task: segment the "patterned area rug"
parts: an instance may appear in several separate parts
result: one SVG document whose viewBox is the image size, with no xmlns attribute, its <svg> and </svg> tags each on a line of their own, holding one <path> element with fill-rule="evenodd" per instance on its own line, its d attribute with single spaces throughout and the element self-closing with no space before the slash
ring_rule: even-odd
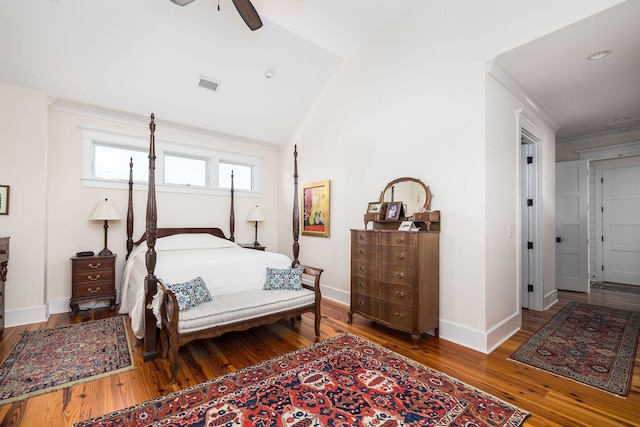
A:
<svg viewBox="0 0 640 427">
<path fill-rule="evenodd" d="M 96 379 L 133 368 L 132 356 L 125 328 L 125 323 L 122 317 L 114 317 L 106 319 L 69 325 L 64 327 L 24 332 L 15 346 L 0 367 L 0 405 L 5 404 L 70 386 L 77 383 Z"/>
<path fill-rule="evenodd" d="M 640 312 L 618 309 L 578 302 L 572 302 L 566 306 L 515 352 L 509 358 L 524 363 L 560 376 L 624 397 L 629 393 L 640 327 Z"/>
<path fill-rule="evenodd" d="M 76 424 L 75 427 L 102 426 L 224 426 L 228 427 L 249 426 L 492 426 L 520 426 L 529 414 L 494 397 L 367 341 L 349 334 L 343 334 L 274 359 L 126 409 Z"/>
</svg>

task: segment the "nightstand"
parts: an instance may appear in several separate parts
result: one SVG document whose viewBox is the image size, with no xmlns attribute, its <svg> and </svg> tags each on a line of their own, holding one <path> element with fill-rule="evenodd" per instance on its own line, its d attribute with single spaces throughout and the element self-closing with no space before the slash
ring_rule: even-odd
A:
<svg viewBox="0 0 640 427">
<path fill-rule="evenodd" d="M 252 249 L 256 250 L 265 251 L 266 247 L 261 245 L 255 246 L 254 247 L 254 243 L 248 243 L 244 244 L 240 244 L 238 245 L 244 248 Z"/>
<path fill-rule="evenodd" d="M 7 269 L 9 258 L 9 237 L 0 237 L 0 335 L 4 334 L 3 333 L 5 322 L 5 312 L 4 308 L 5 296 L 5 285 L 7 273 Z"/>
<path fill-rule="evenodd" d="M 72 296 L 70 302 L 70 306 L 73 316 L 77 315 L 79 310 L 78 303 L 81 301 L 87 301 L 105 299 L 110 299 L 110 310 L 115 310 L 116 303 L 115 280 L 115 264 L 116 254 L 109 256 L 98 256 L 72 257 Z"/>
</svg>

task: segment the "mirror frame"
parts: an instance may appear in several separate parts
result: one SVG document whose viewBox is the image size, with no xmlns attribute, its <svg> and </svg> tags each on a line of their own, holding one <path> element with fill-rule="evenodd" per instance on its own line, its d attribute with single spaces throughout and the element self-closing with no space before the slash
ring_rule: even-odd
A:
<svg viewBox="0 0 640 427">
<path fill-rule="evenodd" d="M 429 186 L 427 186 L 419 179 L 408 177 L 401 177 L 389 182 L 380 195 L 379 201 L 384 203 L 384 197 L 387 191 L 391 189 L 395 185 L 399 183 L 408 181 L 416 183 L 423 187 L 426 196 L 425 198 L 425 202 L 423 206 L 424 210 L 431 211 L 431 203 L 432 195 L 430 191 Z"/>
</svg>

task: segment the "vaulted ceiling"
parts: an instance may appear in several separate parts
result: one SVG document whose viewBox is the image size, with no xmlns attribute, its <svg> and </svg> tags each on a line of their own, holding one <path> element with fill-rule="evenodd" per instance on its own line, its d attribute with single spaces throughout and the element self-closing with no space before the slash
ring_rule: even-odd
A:
<svg viewBox="0 0 640 427">
<path fill-rule="evenodd" d="M 424 0 L 385 1 L 381 0 L 253 0 L 254 5 L 265 25 L 253 33 L 246 27 L 230 0 L 196 0 L 186 6 L 177 6 L 169 0 L 120 0 L 98 1 L 74 0 L 5 0 L 0 3 L 0 82 L 42 90 L 52 97 L 137 114 L 155 113 L 157 118 L 277 145 L 286 141 L 343 60 L 371 38 L 408 14 L 429 7 Z M 499 56 L 501 60 L 562 125 L 557 137 L 567 138 L 605 131 L 604 124 L 619 118 L 640 117 L 640 28 L 635 19 L 640 15 L 640 0 L 629 0 L 620 5 Z M 586 55 L 605 48 L 613 52 L 601 61 L 586 61 Z M 219 84 L 215 92 L 198 86 L 201 77 Z"/>
</svg>

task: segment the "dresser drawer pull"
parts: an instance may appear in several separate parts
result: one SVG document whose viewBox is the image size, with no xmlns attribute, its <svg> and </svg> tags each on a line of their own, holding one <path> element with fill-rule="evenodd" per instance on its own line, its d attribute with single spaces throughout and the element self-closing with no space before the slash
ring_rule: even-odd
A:
<svg viewBox="0 0 640 427">
<path fill-rule="evenodd" d="M 360 271 L 365 271 L 365 270 L 364 266 L 360 265 L 359 268 Z"/>
<path fill-rule="evenodd" d="M 359 252 L 360 254 L 364 254 L 365 252 L 365 250 L 364 249 L 360 249 Z"/>
<path fill-rule="evenodd" d="M 93 269 L 97 269 L 101 267 L 101 263 L 99 262 L 96 264 L 89 263 L 88 266 L 89 268 Z"/>
<path fill-rule="evenodd" d="M 360 300 L 359 299 L 358 303 L 360 306 L 364 305 L 364 301 Z"/>
<path fill-rule="evenodd" d="M 95 276 L 88 276 L 88 280 L 95 281 L 99 280 L 101 276 L 99 274 Z"/>
<path fill-rule="evenodd" d="M 97 293 L 99 292 L 101 288 L 98 286 L 94 291 L 92 288 L 88 288 L 88 292 L 91 293 Z"/>
<path fill-rule="evenodd" d="M 365 286 L 365 284 L 363 282 L 359 282 L 359 286 L 362 288 L 366 287 Z"/>
<path fill-rule="evenodd" d="M 365 235 L 361 234 L 359 236 L 360 241 L 361 240 L 365 240 Z"/>
<path fill-rule="evenodd" d="M 0 249 L 0 255 L 6 255 L 7 253 L 8 252 L 4 249 Z"/>
<path fill-rule="evenodd" d="M 398 298 L 403 298 L 405 294 L 403 293 L 405 292 L 397 291 L 396 290 L 395 295 Z"/>
<path fill-rule="evenodd" d="M 400 272 L 396 273 L 395 274 L 396 278 L 403 279 L 405 277 L 404 273 Z"/>
<path fill-rule="evenodd" d="M 405 240 L 403 236 L 398 236 L 395 238 L 396 242 L 401 243 L 405 241 L 403 240 Z"/>
<path fill-rule="evenodd" d="M 395 312 L 394 314 L 396 318 L 401 319 L 405 318 L 403 313 Z"/>
<path fill-rule="evenodd" d="M 396 258 L 401 260 L 404 259 L 405 259 L 405 254 L 403 253 L 398 253 L 396 256 Z"/>
</svg>

